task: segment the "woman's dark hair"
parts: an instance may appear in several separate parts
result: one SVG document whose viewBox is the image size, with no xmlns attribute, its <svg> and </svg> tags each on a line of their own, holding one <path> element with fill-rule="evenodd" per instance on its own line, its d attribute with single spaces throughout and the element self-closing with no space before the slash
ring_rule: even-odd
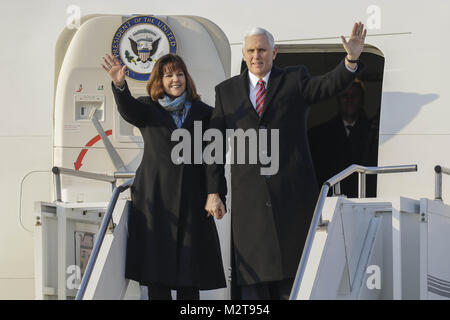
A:
<svg viewBox="0 0 450 320">
<path fill-rule="evenodd" d="M 164 73 L 165 71 L 173 72 L 179 70 L 183 71 L 186 81 L 187 100 L 190 101 L 200 100 L 200 97 L 197 92 L 194 82 L 188 72 L 185 64 L 181 57 L 177 55 L 173 54 L 166 54 L 157 60 L 156 64 L 154 66 L 149 79 L 146 86 L 147 91 L 152 100 L 156 102 L 159 99 L 163 98 L 165 94 L 162 81 Z"/>
</svg>

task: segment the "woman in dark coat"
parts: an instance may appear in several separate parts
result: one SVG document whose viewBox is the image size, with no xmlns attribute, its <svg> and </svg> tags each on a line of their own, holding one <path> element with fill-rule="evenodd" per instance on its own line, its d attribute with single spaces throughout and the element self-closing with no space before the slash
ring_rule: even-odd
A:
<svg viewBox="0 0 450 320">
<path fill-rule="evenodd" d="M 199 299 L 199 290 L 222 288 L 226 286 L 218 236 L 213 217 L 208 215 L 204 208 L 207 196 L 204 164 L 195 164 L 192 158 L 186 165 L 179 156 L 172 160 L 172 148 L 180 142 L 171 140 L 172 132 L 178 128 L 189 131 L 192 142 L 194 137 L 194 121 L 202 121 L 202 128 L 207 128 L 212 108 L 201 101 L 183 60 L 177 55 L 169 54 L 162 57 L 156 62 L 147 85 L 148 97 L 133 98 L 125 80 L 125 66 L 121 66 L 118 60 L 107 55 L 102 65 L 112 79 L 112 88 L 119 112 L 126 121 L 140 129 L 144 143 L 144 153 L 131 188 L 132 203 L 128 221 L 128 238 L 125 276 L 147 286 L 149 291 L 149 299 L 171 299 L 170 290 L 177 290 L 177 299 Z"/>
</svg>

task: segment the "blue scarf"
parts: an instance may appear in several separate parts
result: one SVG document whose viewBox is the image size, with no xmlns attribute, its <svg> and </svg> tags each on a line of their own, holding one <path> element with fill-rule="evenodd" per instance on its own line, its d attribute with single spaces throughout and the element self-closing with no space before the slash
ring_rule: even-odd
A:
<svg viewBox="0 0 450 320">
<path fill-rule="evenodd" d="M 178 128 L 180 128 L 186 117 L 187 113 L 191 107 L 191 103 L 188 101 L 186 101 L 187 92 L 186 91 L 177 98 L 173 99 L 166 95 L 162 99 L 158 99 L 159 104 L 166 110 L 170 112 L 173 119 Z"/>
<path fill-rule="evenodd" d="M 158 99 L 159 104 L 166 110 L 170 112 L 183 110 L 186 99 L 187 93 L 188 92 L 184 91 L 183 94 L 178 97 L 172 100 L 169 96 L 165 95 L 162 99 Z"/>
</svg>

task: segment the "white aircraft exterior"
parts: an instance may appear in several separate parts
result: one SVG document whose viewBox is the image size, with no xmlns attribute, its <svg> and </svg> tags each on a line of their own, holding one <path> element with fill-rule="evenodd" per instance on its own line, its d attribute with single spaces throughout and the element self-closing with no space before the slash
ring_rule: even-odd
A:
<svg viewBox="0 0 450 320">
<path fill-rule="evenodd" d="M 70 176 L 62 176 L 62 203 L 57 208 L 54 177 L 51 169 L 55 166 L 108 175 L 118 171 L 133 171 L 139 163 L 143 145 L 135 130 L 120 119 L 113 100 L 108 77 L 100 65 L 102 56 L 111 52 L 114 35 L 122 23 L 134 15 L 155 17 L 170 26 L 176 35 L 177 51 L 185 60 L 204 101 L 214 106 L 214 85 L 241 72 L 243 34 L 254 26 L 261 26 L 272 32 L 280 52 L 279 63 L 312 61 L 312 70 L 322 70 L 321 60 L 314 61 L 314 55 L 330 55 L 325 67 L 344 55 L 339 35 L 348 36 L 355 21 L 362 21 L 367 28 L 366 46 L 362 58 L 367 68 L 368 114 L 376 117 L 380 111 L 378 166 L 417 165 L 417 171 L 378 175 L 377 199 L 352 200 L 335 197 L 326 201 L 323 218 L 330 221 L 328 236 L 318 236 L 312 248 L 312 260 L 306 268 L 304 281 L 296 298 L 421 299 L 450 297 L 443 294 L 431 294 L 423 277 L 425 243 L 419 234 L 424 230 L 419 218 L 400 218 L 402 212 L 420 213 L 422 208 L 438 208 L 440 241 L 449 242 L 445 235 L 450 222 L 446 202 L 450 197 L 450 179 L 443 177 L 442 206 L 435 202 L 435 165 L 450 167 L 450 152 L 446 147 L 450 140 L 450 94 L 443 76 L 450 73 L 450 65 L 446 60 L 450 48 L 445 34 L 450 30 L 450 3 L 436 0 L 420 3 L 404 1 L 277 1 L 239 2 L 181 1 L 150 3 L 139 0 L 125 5 L 80 1 L 76 4 L 56 1 L 16 2 L 0 5 L 6 14 L 1 22 L 4 40 L 1 63 L 3 74 L 0 85 L 4 93 L 0 131 L 0 147 L 2 152 L 0 193 L 4 211 L 0 230 L 0 299 L 69 299 L 75 296 L 76 288 L 60 285 L 71 283 L 71 258 L 61 262 L 57 255 L 68 254 L 58 243 L 82 249 L 76 231 L 96 233 L 101 217 L 75 218 L 69 215 L 102 213 L 111 196 L 111 185 L 102 181 L 92 181 Z M 339 217 L 335 212 L 336 204 L 351 208 L 373 208 L 373 216 L 357 221 L 367 227 L 367 234 L 375 240 L 358 249 L 368 262 L 362 266 L 350 259 L 340 261 L 349 278 L 340 278 L 332 295 L 323 295 L 326 269 L 325 262 L 334 260 L 326 251 L 334 250 L 329 243 L 338 218 L 345 225 L 344 209 Z M 353 290 L 356 282 L 364 283 L 370 273 L 367 268 L 376 257 L 371 250 L 379 248 L 383 263 L 392 266 L 382 282 L 383 288 Z M 99 109 L 95 115 L 123 162 L 122 170 L 112 160 L 92 121 L 91 108 Z M 218 223 L 225 267 L 229 266 L 229 215 Z M 330 101 L 311 111 L 311 124 L 321 122 L 333 113 Z M 228 288 L 201 294 L 204 299 L 230 299 Z M 144 83 L 128 79 L 134 96 L 145 95 Z M 378 227 L 393 235 L 390 243 L 377 245 Z M 406 232 L 400 234 L 400 220 L 408 230 L 415 230 L 417 237 L 411 236 L 412 246 L 405 246 Z M 441 255 L 441 263 L 427 268 L 448 268 L 449 264 L 442 251 L 436 253 L 428 250 L 428 256 Z M 140 298 L 136 287 L 128 293 L 127 298 Z M 102 271 L 94 270 L 95 281 L 102 282 Z M 389 217 L 383 220 L 372 220 L 387 211 Z M 445 287 L 450 279 L 441 276 L 438 281 Z M 62 221 L 54 218 L 61 212 L 69 219 Z M 69 238 L 58 232 L 61 228 L 72 234 Z M 107 265 L 108 253 L 103 251 L 102 262 Z M 362 234 L 356 234 L 351 241 L 357 241 Z M 123 208 L 125 201 L 118 201 L 118 207 Z M 128 194 L 121 194 L 120 199 L 125 200 Z"/>
</svg>

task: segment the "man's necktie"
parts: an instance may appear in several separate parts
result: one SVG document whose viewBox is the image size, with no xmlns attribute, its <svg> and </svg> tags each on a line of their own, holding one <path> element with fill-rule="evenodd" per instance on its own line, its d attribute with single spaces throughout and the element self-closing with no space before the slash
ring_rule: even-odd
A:
<svg viewBox="0 0 450 320">
<path fill-rule="evenodd" d="M 255 108 L 258 114 L 259 115 L 260 115 L 263 107 L 265 92 L 266 94 L 265 83 L 262 79 L 260 79 L 257 84 L 258 90 L 256 94 L 256 106 Z"/>
<path fill-rule="evenodd" d="M 352 134 L 353 126 L 349 125 L 344 126 L 346 127 L 347 131 L 347 137 L 350 136 L 351 132 Z"/>
</svg>

